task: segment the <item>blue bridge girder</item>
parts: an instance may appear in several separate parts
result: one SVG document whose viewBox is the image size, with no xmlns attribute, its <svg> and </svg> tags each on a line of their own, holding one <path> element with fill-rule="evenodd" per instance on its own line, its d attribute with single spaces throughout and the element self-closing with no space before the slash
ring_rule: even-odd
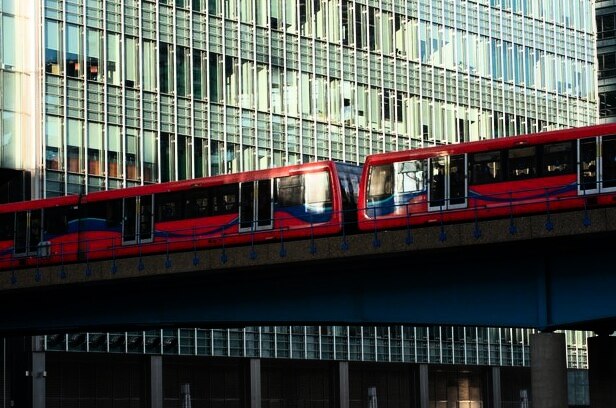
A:
<svg viewBox="0 0 616 408">
<path fill-rule="evenodd" d="M 304 240 L 212 249 L 0 272 L 0 294 L 4 308 L 0 324 L 0 332 L 8 334 L 38 334 L 50 332 L 124 330 L 171 327 L 236 327 L 263 325 L 339 324 L 344 325 L 458 325 L 535 328 L 540 330 L 577 329 L 612 332 L 616 327 L 616 268 L 613 264 L 616 253 L 616 207 L 449 225 L 441 225 Z"/>
</svg>

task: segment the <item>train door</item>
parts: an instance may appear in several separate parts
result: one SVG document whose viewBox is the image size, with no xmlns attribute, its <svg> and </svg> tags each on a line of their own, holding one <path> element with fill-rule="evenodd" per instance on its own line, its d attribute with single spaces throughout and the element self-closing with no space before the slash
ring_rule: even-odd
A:
<svg viewBox="0 0 616 408">
<path fill-rule="evenodd" d="M 600 138 L 587 138 L 579 140 L 578 157 L 578 193 L 582 195 L 603 192 L 616 191 L 616 136 L 608 136 Z"/>
<path fill-rule="evenodd" d="M 258 230 L 271 229 L 273 225 L 272 179 L 267 179 L 250 182 L 241 183 L 240 188 L 240 213 L 239 228 L 240 232 L 248 232 L 254 230 Z"/>
<path fill-rule="evenodd" d="M 123 201 L 123 231 L 122 229 L 123 244 L 131 244 L 151 242 L 153 238 L 153 202 L 151 194 L 145 196 L 125 198 Z"/>
<path fill-rule="evenodd" d="M 430 172 L 428 193 L 429 211 L 435 211 L 448 209 L 465 208 L 467 205 L 467 162 L 466 155 L 455 155 L 453 156 L 444 156 L 429 159 L 429 168 Z"/>
<path fill-rule="evenodd" d="M 601 138 L 600 161 L 600 190 L 604 192 L 616 191 L 616 136 L 607 136 Z"/>
<path fill-rule="evenodd" d="M 42 221 L 41 213 L 40 209 L 35 211 L 25 211 L 16 213 L 15 218 L 14 252 L 16 256 L 37 255 L 38 246 L 41 241 Z"/>
<path fill-rule="evenodd" d="M 597 193 L 599 190 L 598 152 L 598 138 L 586 138 L 578 141 L 578 193 L 583 195 Z"/>
</svg>

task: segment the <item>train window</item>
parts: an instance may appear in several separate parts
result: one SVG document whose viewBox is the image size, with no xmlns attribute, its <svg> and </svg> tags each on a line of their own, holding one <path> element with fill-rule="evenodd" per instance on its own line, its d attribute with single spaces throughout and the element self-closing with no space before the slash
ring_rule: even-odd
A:
<svg viewBox="0 0 616 408">
<path fill-rule="evenodd" d="M 42 237 L 42 210 L 32 210 L 30 214 L 30 219 L 29 242 L 29 250 L 32 252 L 37 250 L 38 245 L 41 241 Z"/>
<path fill-rule="evenodd" d="M 25 211 L 21 212 L 17 212 L 15 217 L 14 240 L 15 254 L 24 254 L 27 252 L 28 220 L 28 213 Z"/>
<path fill-rule="evenodd" d="M 426 178 L 427 162 L 424 160 L 411 160 L 413 161 L 400 162 L 394 163 L 395 181 L 395 193 L 410 193 L 424 191 L 426 187 Z"/>
<path fill-rule="evenodd" d="M 116 227 L 121 225 L 123 217 L 123 203 L 121 199 L 116 199 L 116 200 L 105 202 L 105 215 L 106 223 L 108 227 Z"/>
<path fill-rule="evenodd" d="M 82 207 L 83 211 L 83 216 L 88 218 L 106 220 L 107 218 L 107 202 L 94 202 L 92 203 L 87 203 Z"/>
<path fill-rule="evenodd" d="M 381 166 L 377 166 L 371 167 L 368 182 L 368 201 L 378 201 L 387 198 L 393 194 L 393 165 L 383 165 Z"/>
<path fill-rule="evenodd" d="M 305 179 L 305 204 L 321 204 L 325 205 L 331 203 L 331 194 L 330 183 L 328 173 L 324 172 L 320 172 L 316 173 L 308 173 L 304 175 Z"/>
<path fill-rule="evenodd" d="M 561 143 L 549 144 L 543 146 L 543 154 L 542 175 L 546 176 L 564 174 L 569 174 L 575 172 L 574 163 L 574 146 L 572 142 L 565 142 Z"/>
<path fill-rule="evenodd" d="M 239 205 L 238 201 L 239 191 L 239 184 L 224 185 L 212 189 L 212 215 L 219 215 L 238 212 Z"/>
<path fill-rule="evenodd" d="M 466 173 L 465 169 L 466 163 L 466 157 L 463 155 L 456 155 L 450 156 L 449 161 L 449 201 L 448 205 L 456 205 L 465 204 L 466 190 Z"/>
<path fill-rule="evenodd" d="M 209 189 L 200 189 L 193 191 L 187 195 L 185 205 L 185 214 L 186 218 L 195 218 L 209 216 L 211 213 L 211 209 L 209 193 Z"/>
<path fill-rule="evenodd" d="M 536 176 L 537 172 L 536 146 L 531 146 L 529 147 L 525 147 L 510 149 L 508 152 L 508 160 L 507 164 L 508 168 L 508 179 L 513 180 L 524 179 Z"/>
<path fill-rule="evenodd" d="M 0 214 L 0 240 L 13 240 L 14 214 L 10 213 L 11 214 Z"/>
<path fill-rule="evenodd" d="M 165 193 L 157 195 L 155 201 L 156 205 L 155 215 L 156 213 L 156 221 L 169 221 L 181 219 L 183 215 L 182 209 L 183 205 L 182 193 L 177 193 Z"/>
<path fill-rule="evenodd" d="M 470 184 L 482 184 L 498 182 L 502 180 L 501 171 L 501 151 L 488 152 L 478 153 L 471 155 L 470 166 Z"/>
<path fill-rule="evenodd" d="M 116 201 L 119 205 L 114 210 L 113 203 L 115 202 L 99 202 L 87 203 L 83 208 L 83 216 L 94 221 L 102 221 L 106 223 L 105 226 L 107 227 L 120 225 L 121 219 L 121 204 L 117 199 Z"/>
<path fill-rule="evenodd" d="M 602 158 L 601 165 L 601 175 L 604 188 L 611 188 L 616 187 L 616 137 L 612 136 L 604 136 L 602 142 L 602 147 L 601 154 Z"/>
<path fill-rule="evenodd" d="M 69 208 L 65 207 L 56 207 L 54 208 L 48 208 L 44 210 L 44 226 L 43 228 L 46 238 L 49 234 L 50 236 L 64 234 L 68 232 L 68 221 L 67 217 L 71 212 Z"/>
<path fill-rule="evenodd" d="M 302 205 L 304 196 L 303 189 L 303 176 L 299 175 L 295 175 L 293 176 L 283 177 L 276 179 L 276 204 L 281 207 L 288 207 Z"/>
</svg>

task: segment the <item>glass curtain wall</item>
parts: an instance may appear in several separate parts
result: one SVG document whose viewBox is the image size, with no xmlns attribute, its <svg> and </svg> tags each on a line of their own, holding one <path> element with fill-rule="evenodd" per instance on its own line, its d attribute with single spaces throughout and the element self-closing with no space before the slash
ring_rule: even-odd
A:
<svg viewBox="0 0 616 408">
<path fill-rule="evenodd" d="M 598 79 L 599 111 L 600 122 L 605 123 L 611 123 L 616 122 L 616 4 L 608 1 L 596 1 L 597 48 L 598 66 L 597 65 Z"/>
<path fill-rule="evenodd" d="M 56 334 L 45 336 L 45 351 L 76 351 L 179 355 L 273 358 L 288 358 L 322 360 L 393 362 L 494 366 L 529 366 L 530 336 L 535 331 L 528 329 L 440 326 L 415 327 L 404 326 L 264 326 L 229 329 L 197 329 L 191 328 L 109 333 Z M 590 332 L 566 332 L 567 348 L 567 367 L 573 369 L 588 369 L 587 338 L 594 335 Z"/>
<path fill-rule="evenodd" d="M 42 163 L 48 181 L 42 193 L 46 196 L 197 177 L 324 159 L 360 162 L 370 153 L 505 136 L 596 123 L 593 4 L 589 0 L 541 1 L 534 0 L 426 1 L 386 1 L 377 6 L 364 0 L 322 0 L 304 3 L 287 0 L 255 3 L 247 0 L 212 0 L 207 2 L 111 0 L 49 0 L 44 3 L 41 41 L 44 47 L 44 124 L 59 120 L 63 134 L 47 136 L 51 140 L 74 141 L 73 127 L 83 129 L 82 151 L 93 123 L 102 126 L 104 144 L 92 144 L 106 160 L 97 166 L 85 163 L 57 168 Z M 2 29 L 10 35 L 13 25 L 8 14 Z M 14 51 L 5 50 L 6 61 L 15 60 Z M 117 168 L 124 158 L 129 168 Z"/>
<path fill-rule="evenodd" d="M 43 159 L 43 150 L 31 149 L 34 145 L 42 146 L 40 127 L 40 122 L 34 120 L 31 111 L 37 99 L 31 98 L 35 93 L 35 86 L 32 75 L 35 70 L 35 50 L 31 47 L 24 46 L 23 39 L 33 39 L 35 22 L 32 14 L 30 5 L 15 1 L 0 2 L 0 88 L 2 92 L 0 99 L 0 168 L 15 169 L 24 169 L 30 171 L 34 171 L 42 166 Z M 54 50 L 59 50 L 60 36 L 53 27 L 49 27 L 50 47 L 50 55 Z"/>
</svg>

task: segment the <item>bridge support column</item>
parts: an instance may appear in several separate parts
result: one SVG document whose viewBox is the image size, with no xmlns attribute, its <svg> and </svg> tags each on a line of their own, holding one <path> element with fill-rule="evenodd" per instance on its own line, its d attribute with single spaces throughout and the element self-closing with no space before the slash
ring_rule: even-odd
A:
<svg viewBox="0 0 616 408">
<path fill-rule="evenodd" d="M 349 371 L 348 362 L 339 362 L 338 366 L 339 368 L 339 388 L 340 408 L 349 408 Z"/>
<path fill-rule="evenodd" d="M 531 376 L 532 404 L 533 408 L 560 408 L 568 406 L 567 376 L 566 363 L 566 348 L 565 335 L 562 333 L 537 333 L 530 336 L 530 354 Z"/>
<path fill-rule="evenodd" d="M 419 364 L 419 382 L 420 404 L 420 408 L 429 408 L 429 385 L 428 364 Z"/>
<path fill-rule="evenodd" d="M 501 408 L 501 386 L 500 367 L 492 367 L 491 372 L 492 384 L 493 408 Z"/>
<path fill-rule="evenodd" d="M 151 402 L 150 406 L 153 408 L 163 408 L 163 379 L 162 356 L 154 355 L 150 357 L 150 396 Z"/>
<path fill-rule="evenodd" d="M 616 337 L 612 337 L 608 335 L 601 335 L 588 338 L 589 383 L 590 401 L 590 406 L 594 408 L 612 407 L 616 407 L 616 390 L 613 388 L 616 383 Z"/>
<path fill-rule="evenodd" d="M 46 394 L 46 378 L 45 355 L 41 336 L 32 337 L 32 369 L 30 374 L 32 379 L 32 408 L 45 408 Z"/>
<path fill-rule="evenodd" d="M 250 408 L 261 408 L 261 374 L 260 359 L 251 359 L 250 362 Z"/>
</svg>

